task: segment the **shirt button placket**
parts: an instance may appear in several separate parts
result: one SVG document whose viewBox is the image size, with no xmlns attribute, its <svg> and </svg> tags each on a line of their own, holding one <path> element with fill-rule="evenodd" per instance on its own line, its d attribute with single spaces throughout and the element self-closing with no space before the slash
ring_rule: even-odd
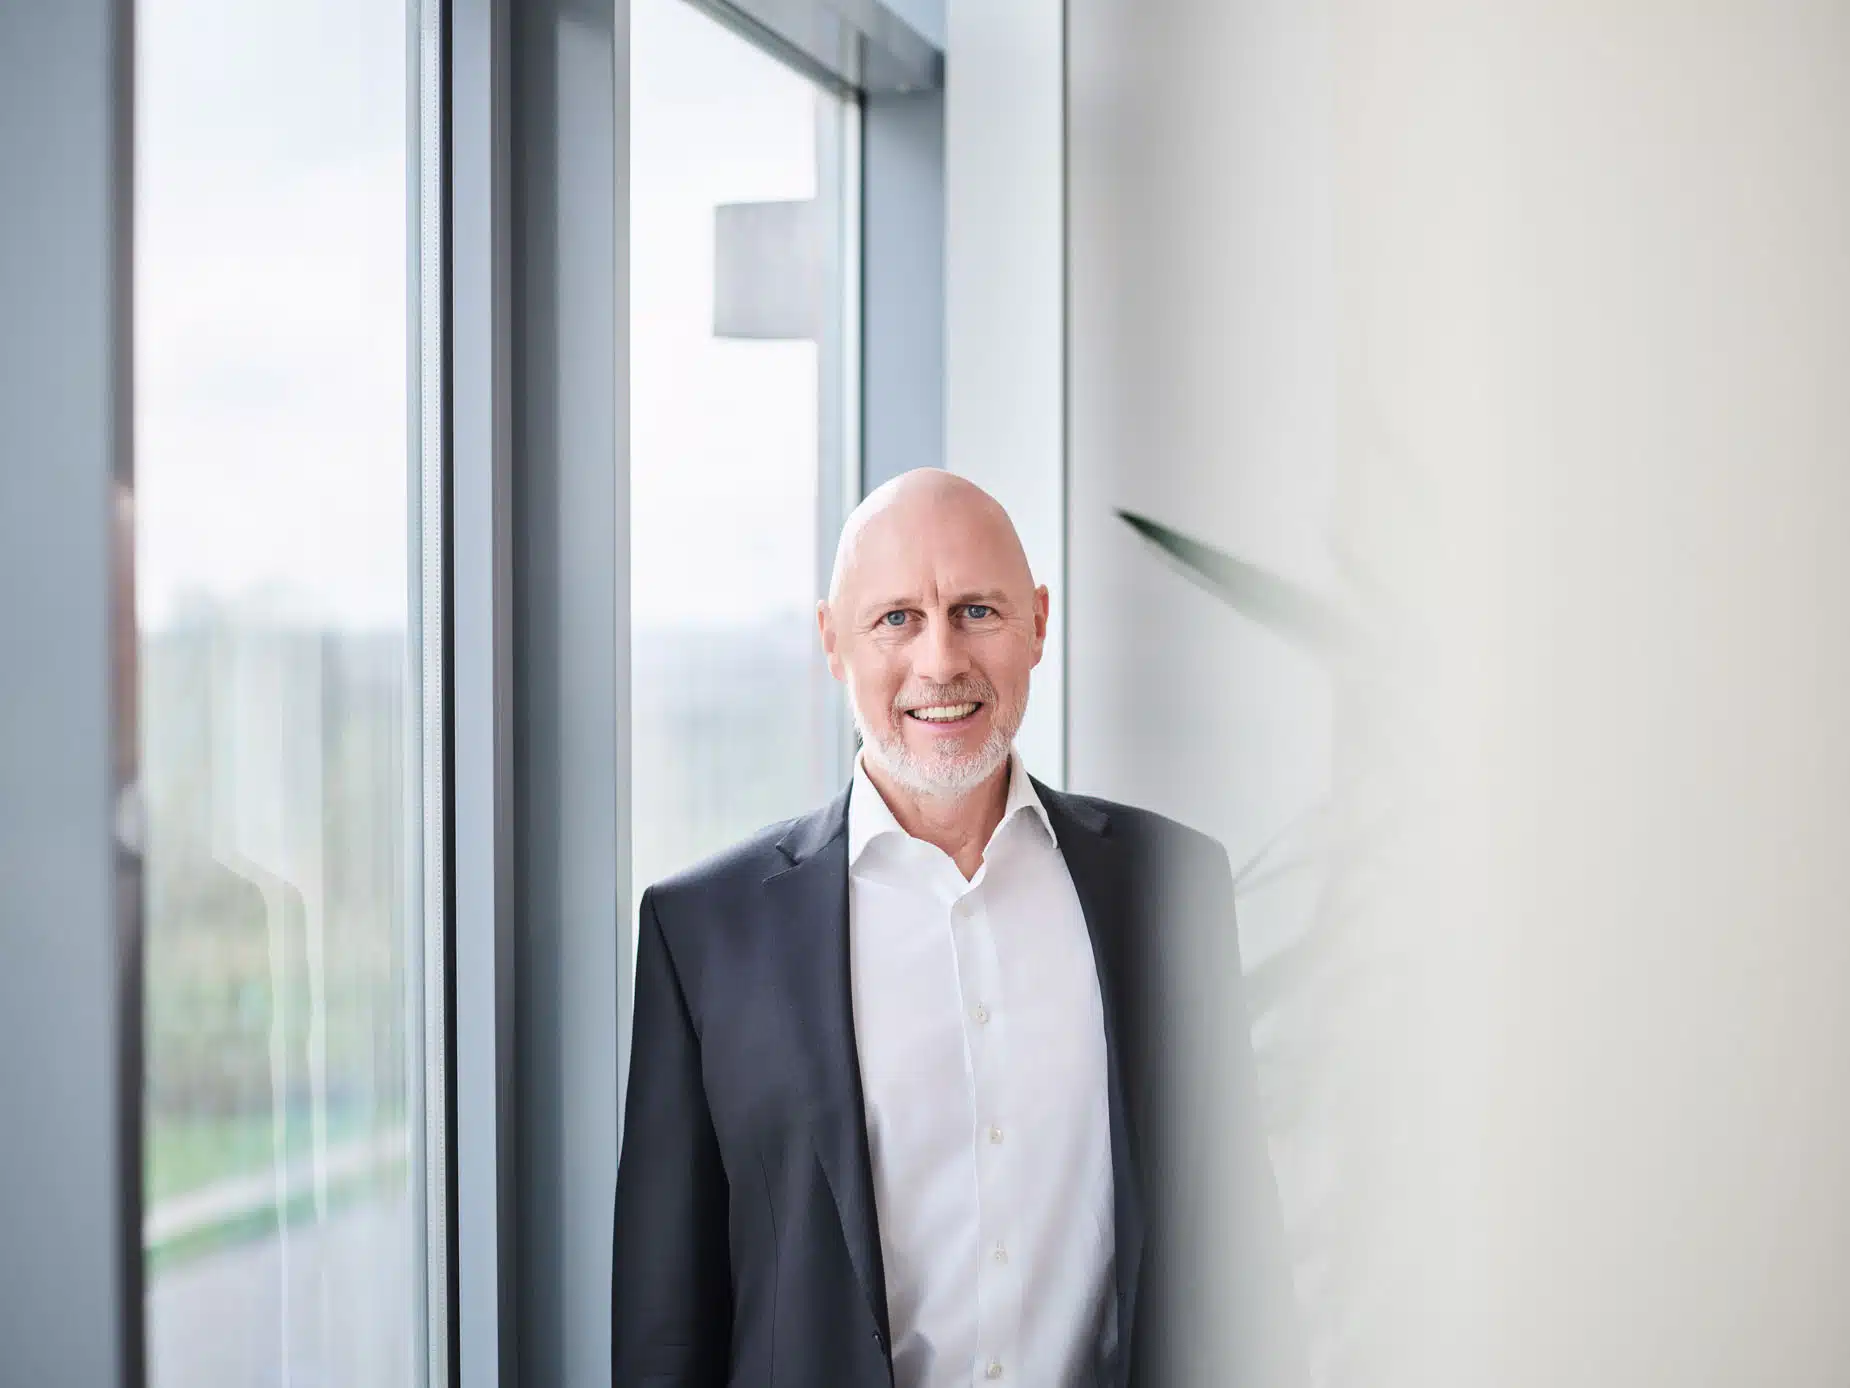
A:
<svg viewBox="0 0 1850 1388">
<path fill-rule="evenodd" d="M 987 929 L 988 917 L 983 896 L 973 891 L 955 904 L 954 917 L 960 956 L 968 966 L 964 973 L 966 1021 L 974 1065 L 974 1093 L 983 1137 L 977 1170 L 980 1216 L 987 1250 L 978 1277 L 978 1365 L 984 1381 L 1004 1379 L 1003 1357 L 1009 1353 L 1018 1332 L 1015 1288 L 1004 1250 L 1003 1229 L 997 1227 L 1008 1202 L 1003 1160 L 1000 1104 L 1007 1093 L 1006 1051 L 993 1004 L 1001 982 L 995 942 Z"/>
</svg>

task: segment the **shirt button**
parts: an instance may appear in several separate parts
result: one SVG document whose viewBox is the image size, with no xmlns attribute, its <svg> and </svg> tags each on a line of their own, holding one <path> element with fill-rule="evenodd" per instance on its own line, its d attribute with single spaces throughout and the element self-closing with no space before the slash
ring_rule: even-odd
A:
<svg viewBox="0 0 1850 1388">
<path fill-rule="evenodd" d="M 1003 1367 L 999 1361 L 990 1360 L 986 1368 L 986 1377 L 991 1380 L 996 1380 L 1003 1377 Z"/>
<path fill-rule="evenodd" d="M 1007 1253 L 1005 1247 L 1002 1243 L 998 1243 L 995 1248 L 992 1255 L 995 1262 L 1004 1264 L 1007 1260 Z"/>
<path fill-rule="evenodd" d="M 990 1018 L 990 1013 L 986 1006 L 979 1004 L 975 1009 L 973 1015 L 975 1021 L 979 1024 L 986 1024 Z"/>
<path fill-rule="evenodd" d="M 993 1126 L 988 1130 L 989 1141 L 993 1144 L 1000 1144 L 1003 1139 L 1003 1132 L 1001 1128 L 997 1126 Z"/>
</svg>

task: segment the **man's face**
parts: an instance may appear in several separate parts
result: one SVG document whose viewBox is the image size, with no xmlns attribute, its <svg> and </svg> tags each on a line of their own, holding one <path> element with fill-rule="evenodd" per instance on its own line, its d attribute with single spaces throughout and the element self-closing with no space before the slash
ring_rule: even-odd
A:
<svg viewBox="0 0 1850 1388">
<path fill-rule="evenodd" d="M 859 535 L 836 597 L 818 613 L 831 671 L 847 685 L 866 756 L 914 793 L 955 796 L 981 783 L 1004 762 L 1026 711 L 1031 671 L 1042 655 L 1048 609 L 1047 590 L 1035 588 L 1007 516 L 985 498 L 955 494 L 909 499 L 872 518 Z"/>
</svg>

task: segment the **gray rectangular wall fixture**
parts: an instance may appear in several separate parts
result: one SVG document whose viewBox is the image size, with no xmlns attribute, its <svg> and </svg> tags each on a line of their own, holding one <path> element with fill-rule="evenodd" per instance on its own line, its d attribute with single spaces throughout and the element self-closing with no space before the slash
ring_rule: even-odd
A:
<svg viewBox="0 0 1850 1388">
<path fill-rule="evenodd" d="M 132 9 L 117 0 L 61 0 L 55 4 L 0 5 L 0 501 L 0 885 L 0 1113 L 0 1375 L 7 1383 L 138 1387 L 141 1381 L 139 817 L 137 813 L 130 382 Z"/>
</svg>

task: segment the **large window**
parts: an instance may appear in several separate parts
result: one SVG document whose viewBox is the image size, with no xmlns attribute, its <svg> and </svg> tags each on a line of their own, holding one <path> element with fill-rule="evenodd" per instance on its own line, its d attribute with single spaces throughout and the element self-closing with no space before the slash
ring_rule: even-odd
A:
<svg viewBox="0 0 1850 1388">
<path fill-rule="evenodd" d="M 630 220 L 633 879 L 638 889 L 767 823 L 814 807 L 844 781 L 849 743 L 842 705 L 818 651 L 812 607 L 845 503 L 859 483 L 854 376 L 858 111 L 679 0 L 636 0 L 632 10 Z"/>
<path fill-rule="evenodd" d="M 9 1118 L 11 1307 L 0 1362 L 45 1381 L 67 1362 L 98 1384 L 119 1370 L 163 1388 L 445 1388 L 460 1377 L 593 1375 L 608 1346 L 608 1239 L 596 1227 L 618 1160 L 626 1020 L 624 864 L 639 887 L 841 788 L 853 746 L 842 698 L 819 657 L 812 613 L 844 511 L 861 489 L 863 366 L 881 473 L 941 454 L 941 198 L 943 56 L 881 0 L 625 0 L 604 8 L 554 0 L 63 0 L 0 7 L 3 402 L 20 465 L 1 467 L 0 563 L 11 583 L 0 864 L 9 929 L 0 1028 L 18 1063 L 0 1076 Z M 874 331 L 862 341 L 863 211 Z"/>
<path fill-rule="evenodd" d="M 424 847 L 418 333 L 416 60 L 421 52 L 416 14 L 377 0 L 142 0 L 137 13 L 135 343 L 141 722 L 146 861 L 145 1216 L 149 1374 L 154 1388 L 246 1388 L 258 1384 L 401 1388 L 426 1378 L 423 1087 Z"/>
</svg>

